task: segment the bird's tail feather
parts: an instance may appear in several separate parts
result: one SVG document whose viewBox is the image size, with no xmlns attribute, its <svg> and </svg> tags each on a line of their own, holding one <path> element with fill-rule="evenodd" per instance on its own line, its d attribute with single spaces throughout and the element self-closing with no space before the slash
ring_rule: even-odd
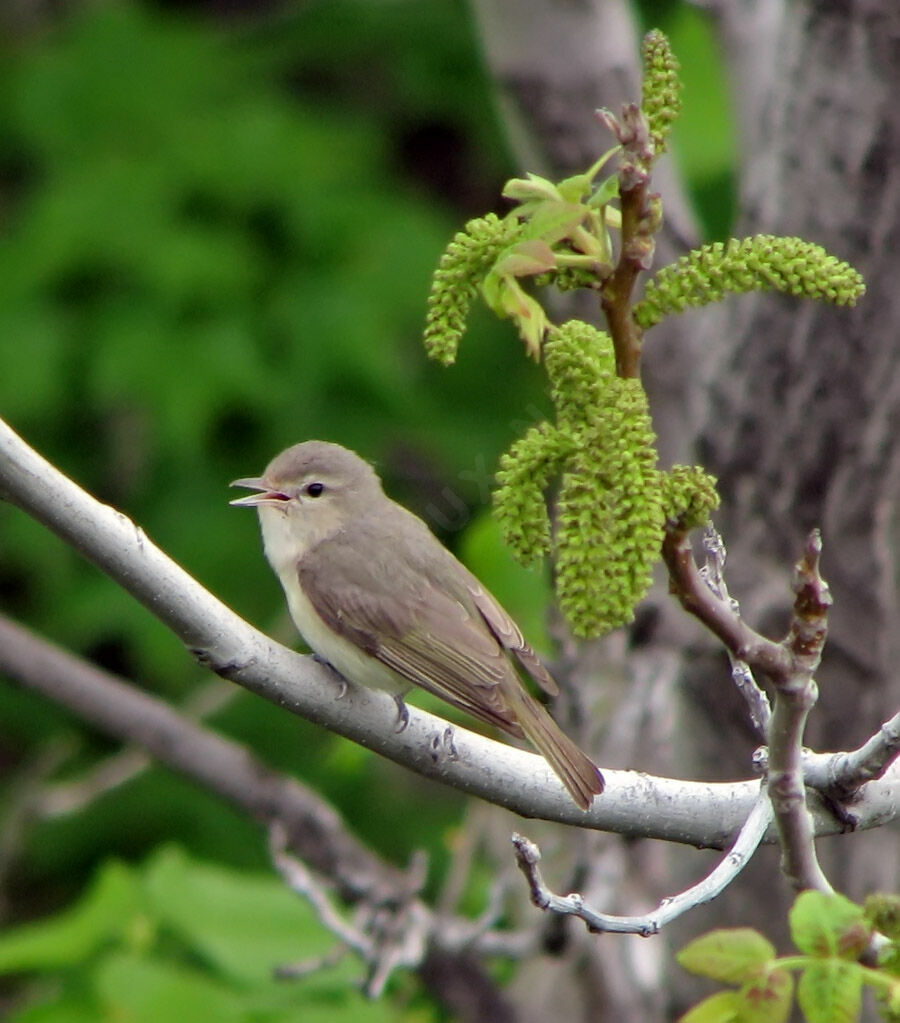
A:
<svg viewBox="0 0 900 1023">
<path fill-rule="evenodd" d="M 521 689 L 515 702 L 515 715 L 526 738 L 546 760 L 581 809 L 588 810 L 595 795 L 602 793 L 605 783 L 602 773 L 584 752 L 562 731 L 544 707 Z"/>
</svg>

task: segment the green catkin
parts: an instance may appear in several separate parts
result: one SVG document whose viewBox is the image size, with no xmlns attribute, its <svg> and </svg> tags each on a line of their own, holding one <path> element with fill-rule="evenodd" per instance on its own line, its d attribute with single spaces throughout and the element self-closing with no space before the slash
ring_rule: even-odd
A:
<svg viewBox="0 0 900 1023">
<path fill-rule="evenodd" d="M 555 562 L 557 598 L 574 634 L 594 637 L 631 620 L 634 607 L 649 587 L 653 564 L 658 559 L 665 517 L 661 474 L 656 467 L 655 439 L 641 382 L 616 377 L 611 339 L 585 322 L 570 321 L 553 331 L 545 346 L 545 360 L 558 422 L 533 428 L 503 457 L 495 506 L 505 537 L 521 561 L 529 562 L 553 549 Z M 560 478 L 554 534 L 546 511 L 545 494 L 554 478 Z"/>
<path fill-rule="evenodd" d="M 455 359 L 470 307 L 484 276 L 503 250 L 510 245 L 521 229 L 514 220 L 502 220 L 492 213 L 487 216 L 469 221 L 463 231 L 457 233 L 447 247 L 433 276 L 428 298 L 424 342 L 427 355 L 446 366 L 451 365 Z"/>
<path fill-rule="evenodd" d="M 633 315 L 639 326 L 646 329 L 658 323 L 667 315 L 720 301 L 726 293 L 742 293 L 764 290 L 775 290 L 795 296 L 823 300 L 838 305 L 854 305 L 865 290 L 863 278 L 852 266 L 828 254 L 822 247 L 797 238 L 759 235 L 708 244 L 681 257 L 674 263 L 660 270 L 645 286 L 643 299 L 634 306 Z"/>
<path fill-rule="evenodd" d="M 719 506 L 719 496 L 715 488 L 717 480 L 700 467 L 696 466 L 675 465 L 665 474 L 663 486 L 663 500 L 666 520 L 682 530 L 686 531 L 706 525 L 711 513 Z"/>
<path fill-rule="evenodd" d="M 681 111 L 681 84 L 679 74 L 680 66 L 665 35 L 656 29 L 645 34 L 642 46 L 643 70 L 644 68 L 641 108 L 647 122 L 655 157 L 666 151 L 668 137 L 673 123 Z"/>
<path fill-rule="evenodd" d="M 532 428 L 501 457 L 497 479 L 498 487 L 494 493 L 494 512 L 506 542 L 519 562 L 527 566 L 551 551 L 551 525 L 546 503 L 545 493 L 559 472 L 571 445 L 562 433 L 549 423 L 543 423 Z"/>
</svg>

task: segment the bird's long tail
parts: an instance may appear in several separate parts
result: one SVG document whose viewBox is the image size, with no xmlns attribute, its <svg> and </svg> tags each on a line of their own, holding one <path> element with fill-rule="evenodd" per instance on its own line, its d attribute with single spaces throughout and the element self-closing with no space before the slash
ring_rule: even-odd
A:
<svg viewBox="0 0 900 1023">
<path fill-rule="evenodd" d="M 513 698 L 516 718 L 526 738 L 546 760 L 581 809 L 588 810 L 595 795 L 602 793 L 605 785 L 603 775 L 590 759 L 559 727 L 545 708 L 519 687 Z"/>
</svg>

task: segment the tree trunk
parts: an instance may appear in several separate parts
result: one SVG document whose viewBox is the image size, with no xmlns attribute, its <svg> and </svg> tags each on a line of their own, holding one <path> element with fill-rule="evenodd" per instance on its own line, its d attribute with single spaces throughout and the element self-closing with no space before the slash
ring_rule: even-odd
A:
<svg viewBox="0 0 900 1023">
<path fill-rule="evenodd" d="M 808 2 L 779 5 L 757 43 L 747 38 L 742 5 L 721 5 L 724 45 L 771 52 L 770 73 L 759 83 L 751 62 L 734 55 L 734 95 L 759 91 L 761 97 L 742 111 L 745 145 L 740 182 L 740 235 L 767 232 L 805 237 L 855 266 L 866 277 L 867 293 L 855 311 L 764 296 L 730 303 L 724 330 L 701 329 L 708 345 L 719 349 L 710 378 L 709 417 L 699 437 L 702 462 L 719 476 L 734 592 L 776 629 L 785 601 L 770 584 L 774 572 L 786 587 L 791 565 L 809 528 L 822 527 L 825 555 L 822 564 L 834 598 L 825 657 L 819 675 L 820 701 L 810 721 L 807 743 L 818 749 L 847 749 L 859 745 L 896 711 L 900 692 L 896 671 L 900 642 L 898 626 L 897 496 L 900 491 L 900 348 L 895 344 L 900 308 L 900 106 L 900 7 L 892 0 L 841 4 Z M 851 897 L 898 886 L 897 833 L 877 833 L 824 843 L 820 853 L 832 884 Z"/>
<path fill-rule="evenodd" d="M 821 526 L 825 545 L 824 570 L 836 600 L 807 743 L 818 749 L 850 749 L 864 741 L 897 708 L 898 614 L 895 495 L 900 491 L 900 350 L 894 342 L 900 307 L 900 6 L 894 1 L 721 3 L 717 23 L 730 70 L 741 141 L 739 236 L 762 232 L 797 236 L 820 244 L 864 273 L 869 291 L 855 311 L 768 295 L 740 297 L 662 325 L 647 336 L 645 374 L 664 459 L 693 457 L 719 477 L 723 507 L 715 519 L 729 549 L 728 580 L 750 625 L 781 637 L 790 603 L 790 572 L 809 528 Z M 637 37 L 624 7 L 614 2 L 476 0 L 476 15 L 519 149 L 522 170 L 579 170 L 608 145 L 589 116 L 595 107 L 638 98 Z M 620 641 L 581 650 L 574 675 L 585 676 L 597 661 L 622 680 L 613 695 L 605 693 L 608 727 L 602 763 L 709 779 L 746 777 L 756 739 L 730 681 L 728 663 L 709 640 L 660 594 L 641 615 L 627 656 Z M 777 851 L 763 850 L 722 899 L 651 942 L 615 938 L 591 939 L 568 963 L 569 1018 L 665 1020 L 699 997 L 677 966 L 666 976 L 665 961 L 689 936 L 723 924 L 756 925 L 783 944 L 785 911 L 793 895 L 779 878 Z M 586 853 L 601 909 L 631 913 L 702 875 L 710 862 L 701 854 L 601 839 Z M 855 899 L 872 890 L 897 888 L 897 835 L 876 832 L 820 842 L 823 866 L 835 887 Z M 668 244 L 692 233 L 672 173 L 655 179 L 670 215 Z M 527 979 L 519 1003 L 522 1020 L 540 1017 Z M 672 258 L 663 241 L 656 266 Z"/>
</svg>

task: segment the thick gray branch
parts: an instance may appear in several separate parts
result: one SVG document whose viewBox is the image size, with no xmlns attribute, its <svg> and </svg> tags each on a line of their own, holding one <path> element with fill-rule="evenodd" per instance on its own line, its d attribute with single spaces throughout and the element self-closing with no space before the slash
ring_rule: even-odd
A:
<svg viewBox="0 0 900 1023">
<path fill-rule="evenodd" d="M 753 806 L 757 787 L 754 781 L 729 784 L 709 784 L 658 778 L 631 772 L 607 771 L 607 791 L 586 815 L 577 809 L 542 758 L 452 726 L 431 714 L 410 707 L 409 725 L 401 733 L 396 731 L 396 707 L 389 695 L 349 685 L 344 696 L 330 670 L 277 644 L 234 614 L 156 547 L 126 516 L 95 500 L 29 448 L 6 424 L 0 422 L 0 492 L 66 540 L 136 597 L 176 633 L 205 665 L 263 697 L 420 773 L 523 815 L 641 837 L 654 837 L 693 845 L 724 848 L 732 842 Z M 875 826 L 897 814 L 899 771 L 869 785 L 856 807 L 860 827 Z M 820 809 L 816 817 L 817 833 L 837 833 L 841 825 Z"/>
</svg>

